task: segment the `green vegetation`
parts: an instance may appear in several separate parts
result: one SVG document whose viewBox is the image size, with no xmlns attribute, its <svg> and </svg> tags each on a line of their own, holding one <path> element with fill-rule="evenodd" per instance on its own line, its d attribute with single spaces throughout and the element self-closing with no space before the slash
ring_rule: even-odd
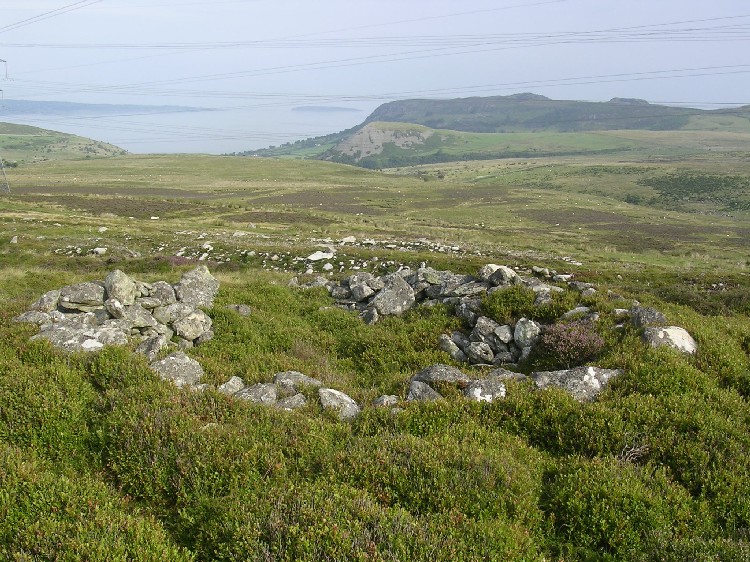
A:
<svg viewBox="0 0 750 562">
<path fill-rule="evenodd" d="M 534 560 L 745 560 L 750 558 L 750 294 L 746 201 L 750 167 L 743 153 L 724 151 L 698 158 L 683 156 L 661 135 L 666 160 L 634 152 L 631 159 L 613 161 L 608 155 L 460 162 L 380 172 L 325 162 L 231 157 L 139 156 L 23 164 L 7 171 L 13 192 L 0 201 L 0 558 L 14 560 Z M 558 323 L 559 335 L 523 369 L 585 362 L 624 370 L 593 403 L 578 403 L 562 390 L 535 391 L 530 383 L 508 382 L 506 398 L 490 404 L 470 402 L 454 394 L 439 403 L 405 404 L 399 414 L 368 407 L 381 394 L 405 395 L 411 375 L 430 364 L 451 362 L 437 347 L 438 336 L 461 327 L 449 306 L 423 307 L 368 327 L 351 312 L 334 308 L 325 290 L 299 291 L 286 286 L 291 276 L 305 274 L 305 257 L 328 239 L 336 246 L 336 276 L 352 274 L 352 265 L 379 273 L 407 264 L 474 274 L 483 263 L 549 267 L 597 284 L 600 290 L 587 298 L 569 289 L 537 308 L 533 291 L 516 287 L 495 292 L 483 302 L 483 312 L 501 323 L 523 316 L 550 323 L 580 304 L 602 314 L 597 324 Z M 30 338 L 36 329 L 11 321 L 43 292 L 74 282 L 101 279 L 115 267 L 145 281 L 177 281 L 202 253 L 222 287 L 212 311 L 216 338 L 188 352 L 204 366 L 206 383 L 217 386 L 236 374 L 252 385 L 284 370 L 299 370 L 351 395 L 366 408 L 354 423 L 341 423 L 311 400 L 301 411 L 283 412 L 227 398 L 211 389 L 201 393 L 179 390 L 159 380 L 129 345 L 88 355 L 67 355 Z M 696 338 L 700 351 L 693 357 L 645 346 L 634 327 L 616 328 L 611 311 L 631 305 L 633 298 L 659 309 Z M 343 237 L 372 238 L 373 244 L 339 245 Z M 225 306 L 248 304 L 253 312 L 245 318 Z M 580 343 L 580 354 L 570 355 L 569 341 Z M 103 257 L 89 253 L 95 246 L 108 248 Z"/>
<path fill-rule="evenodd" d="M 42 129 L 34 127 L 0 122 L 0 154 L 5 162 L 10 162 L 13 167 L 27 163 L 38 162 L 50 160 L 62 160 L 96 158 L 108 157 L 125 154 L 124 150 L 109 144 L 59 132 Z"/>
</svg>

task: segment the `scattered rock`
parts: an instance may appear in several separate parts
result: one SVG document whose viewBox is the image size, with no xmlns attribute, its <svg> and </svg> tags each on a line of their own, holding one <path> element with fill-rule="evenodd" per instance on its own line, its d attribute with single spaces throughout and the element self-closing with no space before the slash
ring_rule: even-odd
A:
<svg viewBox="0 0 750 562">
<path fill-rule="evenodd" d="M 259 383 L 248 387 L 245 387 L 237 392 L 233 396 L 236 398 L 266 405 L 274 405 L 277 401 L 277 388 L 275 384 L 271 383 Z"/>
<path fill-rule="evenodd" d="M 407 401 L 430 401 L 441 400 L 443 397 L 436 391 L 426 383 L 417 380 L 413 380 L 410 385 L 407 397 Z"/>
<path fill-rule="evenodd" d="M 691 335 L 685 329 L 675 326 L 668 326 L 664 327 L 648 327 L 644 329 L 643 337 L 645 341 L 655 348 L 666 346 L 687 354 L 694 354 L 697 350 L 697 344 Z"/>
<path fill-rule="evenodd" d="M 304 407 L 308 403 L 306 398 L 302 393 L 298 393 L 292 396 L 284 398 L 275 403 L 275 407 L 279 409 L 290 411 Z"/>
<path fill-rule="evenodd" d="M 413 376 L 411 380 L 427 383 L 439 383 L 462 384 L 466 384 L 470 382 L 471 378 L 460 370 L 454 367 L 442 364 L 435 364 L 420 371 Z"/>
<path fill-rule="evenodd" d="M 360 414 L 361 410 L 355 401 L 347 395 L 342 392 L 328 388 L 320 388 L 318 392 L 321 403 L 323 408 L 337 410 L 338 414 L 338 418 L 342 421 L 347 421 L 352 420 Z"/>
<path fill-rule="evenodd" d="M 235 312 L 241 316 L 249 316 L 252 312 L 251 308 L 245 304 L 234 304 L 226 306 L 226 308 Z"/>
<path fill-rule="evenodd" d="M 398 397 L 394 395 L 383 395 L 373 400 L 372 405 L 375 407 L 393 407 L 397 405 L 400 401 Z"/>
<path fill-rule="evenodd" d="M 664 314 L 654 308 L 635 306 L 630 311 L 631 321 L 636 328 L 642 328 L 648 326 L 662 326 L 667 324 L 667 320 Z"/>
<path fill-rule="evenodd" d="M 176 352 L 161 360 L 151 363 L 150 368 L 160 376 L 164 380 L 172 381 L 177 387 L 188 387 L 197 385 L 204 373 L 202 368 L 199 363 L 182 352 Z"/>
</svg>

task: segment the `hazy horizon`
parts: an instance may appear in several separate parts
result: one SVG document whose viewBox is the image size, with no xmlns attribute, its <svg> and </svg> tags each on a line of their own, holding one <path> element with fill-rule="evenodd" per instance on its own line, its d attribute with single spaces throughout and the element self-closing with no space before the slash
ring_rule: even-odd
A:
<svg viewBox="0 0 750 562">
<path fill-rule="evenodd" d="M 390 0 L 351 2 L 327 0 L 314 4 L 300 1 L 224 0 L 213 2 L 158 0 L 154 3 L 119 0 L 6 0 L 0 14 L 0 59 L 7 61 L 7 79 L 0 80 L 4 98 L 107 104 L 173 105 L 205 107 L 215 111 L 159 115 L 54 116 L 9 116 L 0 109 L 0 119 L 89 136 L 135 152 L 238 152 L 338 131 L 358 124 L 382 102 L 410 98 L 448 98 L 532 92 L 555 99 L 606 101 L 614 97 L 645 99 L 652 103 L 708 108 L 747 104 L 750 69 L 746 59 L 750 9 L 738 0 L 718 0 L 714 3 L 636 0 L 627 4 L 589 0 L 504 1 L 468 0 L 459 6 L 448 0 L 401 2 Z M 305 106 L 350 108 L 357 111 L 294 111 Z"/>
</svg>

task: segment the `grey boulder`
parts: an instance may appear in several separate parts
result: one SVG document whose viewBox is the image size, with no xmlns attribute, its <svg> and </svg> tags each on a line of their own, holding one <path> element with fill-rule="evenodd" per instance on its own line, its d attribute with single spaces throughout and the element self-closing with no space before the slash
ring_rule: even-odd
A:
<svg viewBox="0 0 750 562">
<path fill-rule="evenodd" d="M 151 363 L 150 367 L 154 371 L 164 380 L 170 381 L 178 387 L 194 386 L 198 384 L 203 374 L 203 370 L 197 361 L 189 357 L 183 352 L 176 352 L 161 360 Z"/>
</svg>

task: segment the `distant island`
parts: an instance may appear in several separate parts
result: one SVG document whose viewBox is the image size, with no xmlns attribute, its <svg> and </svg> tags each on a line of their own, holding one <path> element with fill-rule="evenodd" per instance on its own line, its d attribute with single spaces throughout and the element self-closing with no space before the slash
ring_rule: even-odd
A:
<svg viewBox="0 0 750 562">
<path fill-rule="evenodd" d="M 300 106 L 296 107 L 292 107 L 292 111 L 301 112 L 330 113 L 347 113 L 360 112 L 361 110 L 354 108 L 335 106 Z"/>
</svg>

